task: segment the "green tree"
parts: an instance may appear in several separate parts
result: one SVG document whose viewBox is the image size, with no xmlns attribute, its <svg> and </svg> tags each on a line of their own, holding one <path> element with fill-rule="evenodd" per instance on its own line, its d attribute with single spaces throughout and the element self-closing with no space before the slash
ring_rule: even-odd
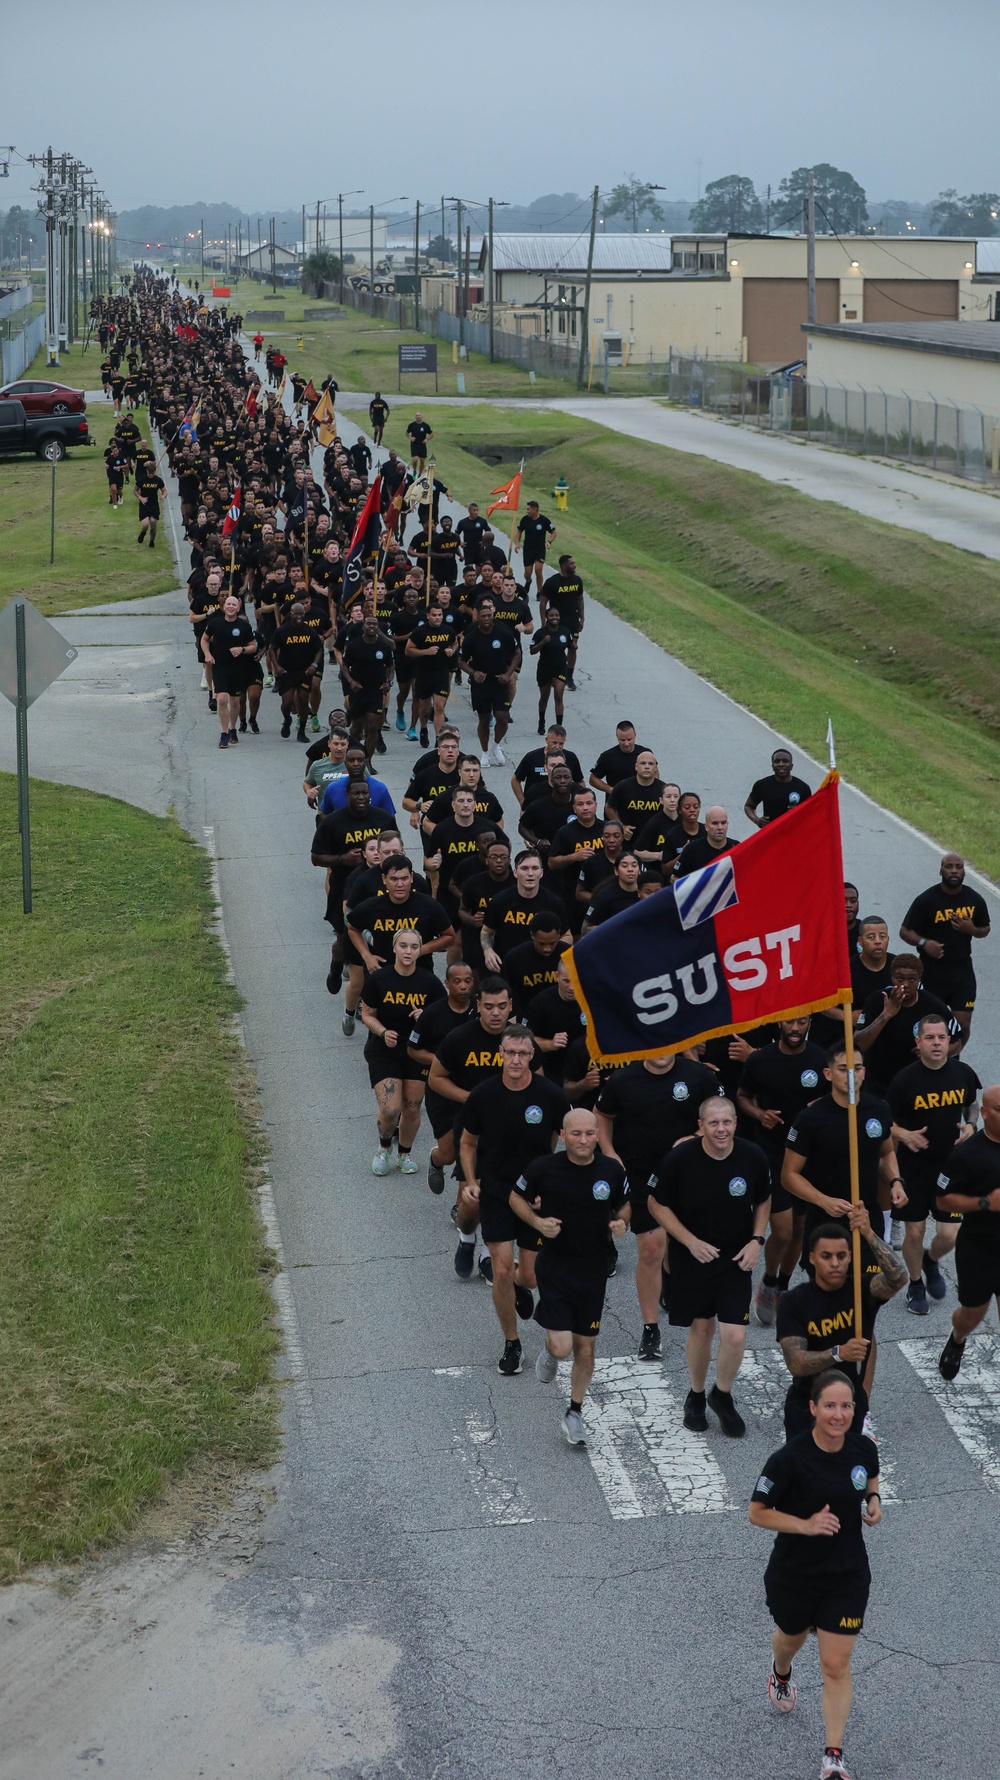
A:
<svg viewBox="0 0 1000 1780">
<path fill-rule="evenodd" d="M 804 231 L 810 171 L 814 179 L 817 233 L 858 233 L 868 218 L 866 194 L 863 188 L 850 174 L 826 162 L 810 168 L 799 168 L 782 180 L 779 188 L 778 211 L 775 220 L 778 227 L 792 226 Z"/>
<path fill-rule="evenodd" d="M 42 226 L 37 215 L 15 203 L 0 222 L 0 261 L 13 262 L 18 254 L 18 237 L 20 237 L 21 252 L 27 258 L 29 250 L 29 236 L 38 241 Z"/>
<path fill-rule="evenodd" d="M 630 219 L 632 233 L 638 233 L 640 218 L 647 217 L 660 224 L 664 222 L 664 211 L 653 195 L 657 188 L 649 183 L 640 180 L 633 172 L 627 176 L 625 181 L 615 186 L 604 208 L 604 216 L 623 215 Z"/>
<path fill-rule="evenodd" d="M 337 255 L 327 250 L 321 250 L 308 256 L 302 265 L 300 272 L 301 287 L 306 294 L 319 296 L 321 283 L 335 281 L 340 275 L 341 263 Z"/>
<path fill-rule="evenodd" d="M 691 208 L 689 226 L 697 231 L 757 233 L 765 230 L 765 219 L 762 206 L 751 180 L 737 174 L 731 174 L 707 184 L 703 198 Z"/>
<path fill-rule="evenodd" d="M 440 233 L 429 240 L 426 251 L 429 258 L 447 263 L 454 262 L 456 256 L 454 243 L 450 237 Z"/>
<path fill-rule="evenodd" d="M 998 234 L 997 221 L 1000 212 L 1000 195 L 993 193 L 981 193 L 960 197 L 953 187 L 940 194 L 931 211 L 931 225 L 937 234 L 943 236 L 965 236 L 988 237 Z"/>
</svg>

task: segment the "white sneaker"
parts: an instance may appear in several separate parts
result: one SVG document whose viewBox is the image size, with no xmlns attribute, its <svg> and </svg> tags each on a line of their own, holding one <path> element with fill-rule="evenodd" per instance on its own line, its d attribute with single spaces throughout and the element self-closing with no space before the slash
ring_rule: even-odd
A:
<svg viewBox="0 0 1000 1780">
<path fill-rule="evenodd" d="M 484 771 L 493 764 L 491 751 L 481 754 L 481 766 Z"/>
<path fill-rule="evenodd" d="M 556 1376 L 558 1365 L 557 1359 L 546 1346 L 543 1346 L 536 1359 L 534 1370 L 537 1378 L 541 1384 L 550 1384 Z"/>
<path fill-rule="evenodd" d="M 491 764 L 498 766 L 502 766 L 506 763 L 504 753 L 499 743 L 492 741 L 489 752 Z"/>
<path fill-rule="evenodd" d="M 208 690 L 208 683 L 206 675 L 203 669 L 201 677 L 200 690 Z"/>
<path fill-rule="evenodd" d="M 869 1411 L 863 1417 L 862 1435 L 877 1443 L 878 1437 Z"/>
<path fill-rule="evenodd" d="M 772 1667 L 769 1677 L 768 1688 L 768 1698 L 776 1710 L 783 1715 L 793 1712 L 797 1699 L 797 1689 L 790 1676 L 784 1681 L 778 1680 Z"/>
<path fill-rule="evenodd" d="M 402 1174 L 413 1175 L 418 1172 L 418 1167 L 411 1154 L 406 1153 L 399 1157 L 399 1169 Z"/>
<path fill-rule="evenodd" d="M 575 1446 L 586 1446 L 586 1431 L 582 1416 L 578 1411 L 569 1409 L 564 1416 L 561 1424 L 564 1435 L 568 1443 Z"/>
<path fill-rule="evenodd" d="M 892 1219 L 890 1227 L 890 1246 L 897 1251 L 902 1251 L 905 1235 L 905 1224 L 902 1220 Z"/>
<path fill-rule="evenodd" d="M 387 1176 L 392 1168 L 392 1161 L 390 1153 L 380 1149 L 372 1159 L 372 1174 L 381 1177 Z"/>
</svg>

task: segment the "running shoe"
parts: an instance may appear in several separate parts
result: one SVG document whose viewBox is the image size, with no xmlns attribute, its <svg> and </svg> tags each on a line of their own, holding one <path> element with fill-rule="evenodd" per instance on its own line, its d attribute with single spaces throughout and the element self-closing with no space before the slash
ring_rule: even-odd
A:
<svg viewBox="0 0 1000 1780">
<path fill-rule="evenodd" d="M 492 1260 L 488 1252 L 484 1251 L 479 1258 L 478 1269 L 481 1277 L 487 1282 L 492 1284 L 493 1278 L 493 1267 Z"/>
<path fill-rule="evenodd" d="M 419 1173 L 418 1166 L 411 1155 L 407 1153 L 402 1153 L 399 1158 L 399 1169 L 402 1174 L 413 1175 Z"/>
<path fill-rule="evenodd" d="M 569 1444 L 575 1446 L 585 1446 L 587 1438 L 585 1425 L 581 1413 L 570 1408 L 564 1416 L 561 1424 L 564 1435 Z"/>
<path fill-rule="evenodd" d="M 757 1322 L 763 1327 L 772 1327 L 775 1322 L 777 1305 L 781 1295 L 780 1287 L 767 1285 L 762 1282 L 758 1287 L 754 1302 L 754 1309 Z"/>
<path fill-rule="evenodd" d="M 387 746 L 383 736 L 379 733 L 375 746 L 375 752 L 379 754 L 387 754 Z"/>
<path fill-rule="evenodd" d="M 260 732 L 256 718 L 252 717 L 249 720 L 249 726 L 250 732 L 258 736 Z"/>
<path fill-rule="evenodd" d="M 200 689 L 204 691 L 208 691 L 208 684 L 206 675 L 203 669 L 201 677 Z"/>
<path fill-rule="evenodd" d="M 923 1279 L 910 1282 L 907 1289 L 906 1308 L 909 1313 L 921 1317 L 929 1314 L 930 1307 Z"/>
<path fill-rule="evenodd" d="M 661 1337 L 659 1325 L 644 1325 L 637 1356 L 640 1361 L 653 1362 L 659 1361 L 662 1356 Z"/>
<path fill-rule="evenodd" d="M 481 756 L 480 764 L 482 769 L 486 770 L 493 764 L 490 752 L 484 752 Z"/>
<path fill-rule="evenodd" d="M 820 1780 L 852 1780 L 845 1766 L 841 1755 L 825 1753 L 822 1760 Z"/>
<path fill-rule="evenodd" d="M 397 712 L 395 718 L 395 727 L 398 732 L 405 733 L 407 728 L 406 719 L 402 712 Z"/>
<path fill-rule="evenodd" d="M 221 749 L 228 749 L 229 741 L 228 733 L 224 731 L 220 735 L 218 746 Z"/>
<path fill-rule="evenodd" d="M 489 752 L 492 765 L 502 766 L 507 763 L 502 747 L 495 740 L 491 742 Z"/>
<path fill-rule="evenodd" d="M 610 1279 L 616 1276 L 618 1265 L 618 1251 L 614 1242 L 609 1240 L 607 1263 L 607 1278 Z"/>
<path fill-rule="evenodd" d="M 941 1376 L 946 1380 L 951 1381 L 957 1376 L 962 1364 L 964 1353 L 965 1342 L 959 1342 L 952 1331 L 939 1358 L 938 1367 Z"/>
<path fill-rule="evenodd" d="M 345 1037 L 350 1038 L 354 1035 L 356 1024 L 356 1017 L 355 1013 L 345 1011 L 342 1020 L 342 1031 Z"/>
<path fill-rule="evenodd" d="M 343 979 L 343 965 L 339 963 L 332 963 L 325 982 L 329 993 L 336 995 L 341 990 Z"/>
<path fill-rule="evenodd" d="M 291 733 L 291 721 L 290 716 L 286 716 L 281 726 L 280 735 L 287 740 Z"/>
<path fill-rule="evenodd" d="M 241 719 L 238 725 L 239 733 L 245 734 L 247 730 L 247 723 L 245 720 Z"/>
<path fill-rule="evenodd" d="M 265 688 L 269 690 L 274 688 L 275 682 L 275 677 L 269 673 L 265 676 L 264 683 Z"/>
<path fill-rule="evenodd" d="M 385 1177 L 392 1171 L 393 1163 L 389 1152 L 381 1148 L 372 1159 L 372 1174 L 379 1177 Z"/>
<path fill-rule="evenodd" d="M 421 726 L 419 738 L 420 746 L 424 749 L 429 748 L 429 734 L 426 726 Z"/>
<path fill-rule="evenodd" d="M 566 683 L 567 690 L 573 691 L 577 691 L 577 685 L 573 676 L 568 676 Z"/>
<path fill-rule="evenodd" d="M 430 1162 L 428 1166 L 428 1187 L 433 1194 L 440 1195 L 444 1188 L 444 1172 L 441 1167 Z"/>
<path fill-rule="evenodd" d="M 314 733 L 319 733 L 320 729 L 320 723 L 318 718 L 314 713 L 311 717 L 311 728 Z"/>
<path fill-rule="evenodd" d="M 296 739 L 300 743 L 304 744 L 308 742 L 308 738 L 305 727 L 304 725 L 300 725 L 297 731 Z"/>
<path fill-rule="evenodd" d="M 208 704 L 209 711 L 215 713 L 217 710 L 217 700 L 213 695 L 209 695 Z"/>
<path fill-rule="evenodd" d="M 708 1428 L 708 1421 L 705 1406 L 705 1392 L 695 1392 L 692 1388 L 686 1395 L 683 1410 L 683 1426 L 690 1431 L 706 1432 Z"/>
<path fill-rule="evenodd" d="M 532 1291 L 524 1285 L 515 1283 L 514 1289 L 516 1310 L 518 1317 L 522 1320 L 530 1320 L 533 1316 L 535 1305 Z"/>
<path fill-rule="evenodd" d="M 555 1379 L 558 1367 L 557 1357 L 551 1353 L 547 1346 L 543 1346 L 536 1359 L 534 1370 L 537 1380 L 543 1384 L 549 1384 Z"/>
<path fill-rule="evenodd" d="M 539 720 L 537 729 L 537 733 L 540 737 L 544 737 L 546 733 L 546 726 L 544 720 Z"/>
<path fill-rule="evenodd" d="M 522 1349 L 520 1340 L 505 1340 L 504 1351 L 498 1363 L 497 1369 L 500 1374 L 506 1376 L 514 1376 L 520 1374 L 522 1370 Z"/>
<path fill-rule="evenodd" d="M 877 1444 L 878 1438 L 870 1412 L 866 1412 L 863 1419 L 862 1431 L 862 1435 L 872 1440 Z"/>
<path fill-rule="evenodd" d="M 238 745 L 238 734 L 236 729 L 230 728 L 228 732 L 229 741 L 230 745 Z"/>
<path fill-rule="evenodd" d="M 415 742 L 417 741 L 417 730 L 413 725 L 406 729 L 406 738 L 408 741 Z"/>
<path fill-rule="evenodd" d="M 708 1405 L 718 1417 L 723 1433 L 732 1438 L 742 1438 L 746 1432 L 746 1424 L 736 1408 L 731 1393 L 721 1391 L 718 1386 L 714 1385 L 708 1395 L 707 1401 Z"/>
<path fill-rule="evenodd" d="M 929 1253 L 925 1251 L 923 1261 L 923 1273 L 926 1284 L 926 1289 L 930 1297 L 936 1301 L 943 1300 L 947 1292 L 947 1284 L 938 1262 L 931 1257 Z"/>
<path fill-rule="evenodd" d="M 905 1223 L 901 1220 L 893 1218 L 890 1224 L 890 1246 L 897 1251 L 902 1251 L 905 1236 Z"/>
<path fill-rule="evenodd" d="M 475 1241 L 466 1243 L 460 1240 L 455 1252 L 454 1261 L 455 1272 L 460 1278 L 469 1279 L 472 1275 L 475 1257 Z"/>
<path fill-rule="evenodd" d="M 779 1680 L 772 1667 L 768 1683 L 768 1698 L 779 1713 L 788 1714 L 794 1709 L 797 1697 L 797 1689 L 790 1676 L 783 1680 Z"/>
</svg>

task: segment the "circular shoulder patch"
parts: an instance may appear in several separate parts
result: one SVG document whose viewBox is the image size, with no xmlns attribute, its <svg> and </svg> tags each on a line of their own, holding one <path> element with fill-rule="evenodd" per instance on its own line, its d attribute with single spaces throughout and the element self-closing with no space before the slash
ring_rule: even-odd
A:
<svg viewBox="0 0 1000 1780">
<path fill-rule="evenodd" d="M 867 1120 L 865 1128 L 868 1137 L 874 1139 L 880 1138 L 884 1135 L 882 1123 L 877 1118 L 871 1118 Z"/>
<path fill-rule="evenodd" d="M 610 1183 L 602 1178 L 594 1182 L 592 1190 L 593 1196 L 596 1200 L 603 1201 L 609 1199 L 610 1195 Z"/>
<path fill-rule="evenodd" d="M 747 1182 L 741 1175 L 731 1178 L 728 1184 L 728 1190 L 730 1195 L 734 1197 L 741 1197 L 745 1195 L 747 1191 Z"/>
<path fill-rule="evenodd" d="M 808 1088 L 817 1087 L 819 1078 L 816 1070 L 808 1068 L 801 1073 L 800 1080 L 802 1086 Z"/>
<path fill-rule="evenodd" d="M 673 1096 L 675 1100 L 684 1101 L 689 1098 L 689 1089 L 687 1084 L 682 1081 L 678 1081 L 673 1086 Z"/>
<path fill-rule="evenodd" d="M 867 1469 L 862 1465 L 858 1465 L 852 1468 L 851 1475 L 851 1480 L 856 1490 L 861 1491 L 865 1489 L 867 1482 Z"/>
<path fill-rule="evenodd" d="M 525 1120 L 530 1124 L 537 1125 L 542 1121 L 543 1115 L 542 1108 L 536 1104 L 532 1104 L 525 1109 Z"/>
<path fill-rule="evenodd" d="M 788 802 L 790 806 L 797 805 L 800 800 L 800 795 L 796 792 L 792 791 L 789 795 Z"/>
</svg>

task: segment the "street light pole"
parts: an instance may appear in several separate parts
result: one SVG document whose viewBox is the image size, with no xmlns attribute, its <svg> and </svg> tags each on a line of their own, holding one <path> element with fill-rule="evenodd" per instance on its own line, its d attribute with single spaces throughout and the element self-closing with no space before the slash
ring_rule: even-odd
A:
<svg viewBox="0 0 1000 1780">
<path fill-rule="evenodd" d="M 414 268 L 414 325 L 415 331 L 419 332 L 420 326 L 420 275 L 419 258 L 420 236 L 420 202 L 419 197 L 415 202 Z"/>
<path fill-rule="evenodd" d="M 577 376 L 577 387 L 582 389 L 584 385 L 587 354 L 591 290 L 596 228 L 600 194 L 599 186 L 595 185 L 593 196 L 584 303 Z"/>
</svg>

